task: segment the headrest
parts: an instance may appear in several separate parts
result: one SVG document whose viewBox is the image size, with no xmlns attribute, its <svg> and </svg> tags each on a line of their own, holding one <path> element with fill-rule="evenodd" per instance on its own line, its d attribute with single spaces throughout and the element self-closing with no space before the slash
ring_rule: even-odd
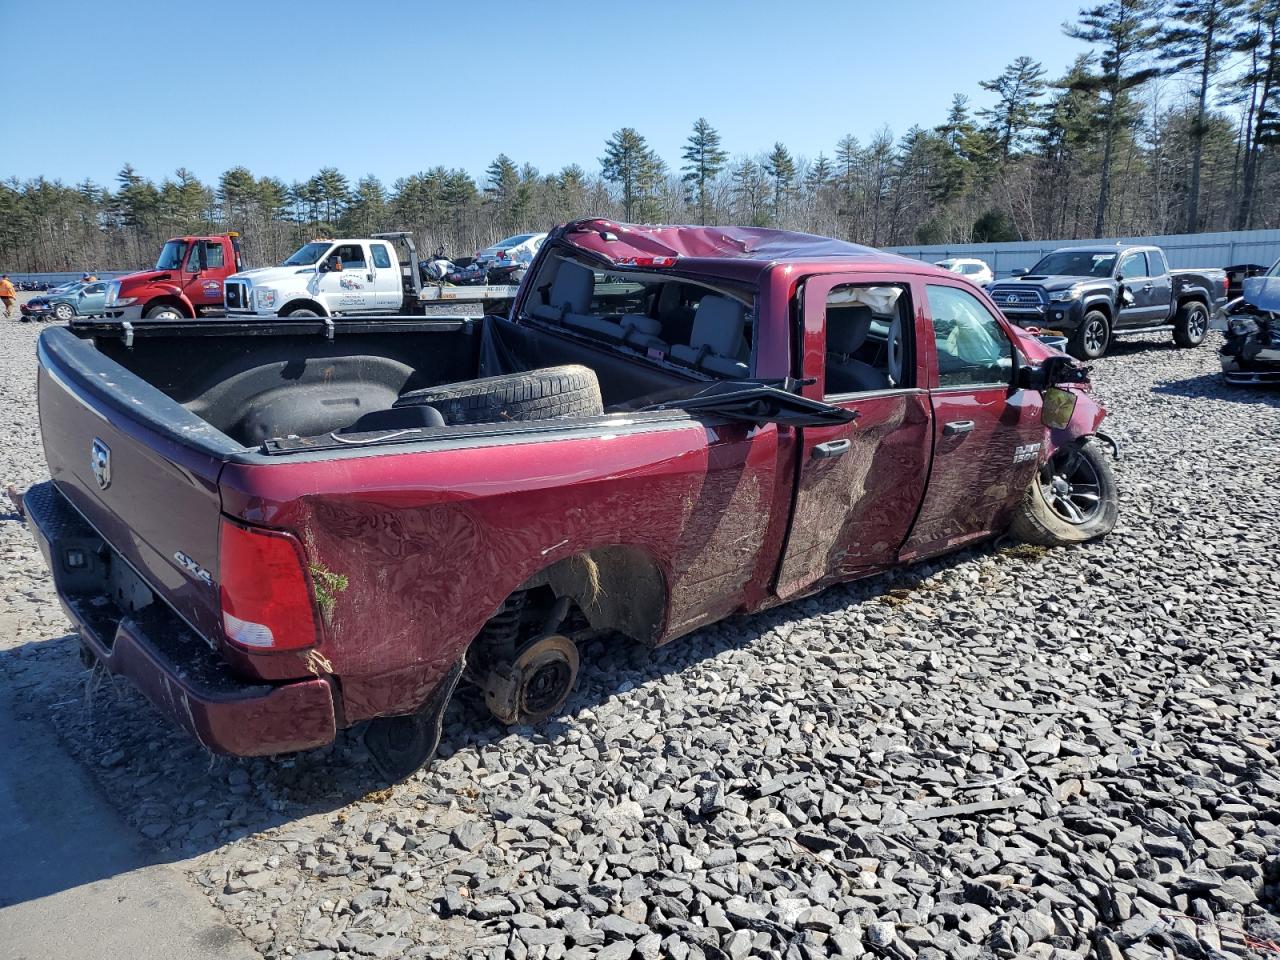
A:
<svg viewBox="0 0 1280 960">
<path fill-rule="evenodd" d="M 568 260 L 561 260 L 550 290 L 550 306 L 571 313 L 586 313 L 591 301 L 594 285 L 594 274 L 589 268 Z"/>
<path fill-rule="evenodd" d="M 854 304 L 840 307 L 827 307 L 827 352 L 839 354 L 853 354 L 866 342 L 873 318 L 873 313 L 870 307 L 863 304 Z"/>
</svg>

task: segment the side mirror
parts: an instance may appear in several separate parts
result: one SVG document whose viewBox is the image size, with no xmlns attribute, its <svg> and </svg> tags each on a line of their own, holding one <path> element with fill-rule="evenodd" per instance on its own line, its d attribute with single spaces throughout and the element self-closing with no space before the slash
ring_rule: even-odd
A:
<svg viewBox="0 0 1280 960">
<path fill-rule="evenodd" d="M 1015 386 L 1020 389 L 1044 390 L 1059 384 L 1080 383 L 1089 381 L 1090 368 L 1081 365 L 1068 356 L 1049 356 L 1037 366 L 1024 361 L 1018 365 Z"/>
<path fill-rule="evenodd" d="M 1019 267 L 1020 268 L 1014 268 L 1011 272 L 1011 276 L 1016 277 L 1024 276 L 1028 273 L 1028 269 Z"/>
<path fill-rule="evenodd" d="M 330 271 L 330 266 L 328 262 L 323 260 L 318 263 L 317 268 L 318 273 L 326 273 Z"/>
</svg>

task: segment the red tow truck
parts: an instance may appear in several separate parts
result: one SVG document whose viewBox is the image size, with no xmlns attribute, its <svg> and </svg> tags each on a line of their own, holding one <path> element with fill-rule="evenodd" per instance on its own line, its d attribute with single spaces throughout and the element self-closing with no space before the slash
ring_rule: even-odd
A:
<svg viewBox="0 0 1280 960">
<path fill-rule="evenodd" d="M 223 308 L 223 281 L 243 269 L 238 233 L 232 232 L 224 235 L 176 237 L 166 241 L 153 269 L 123 276 L 110 282 L 106 294 L 105 315 L 112 320 L 173 320 L 192 319 L 213 313 L 221 315 Z"/>
</svg>

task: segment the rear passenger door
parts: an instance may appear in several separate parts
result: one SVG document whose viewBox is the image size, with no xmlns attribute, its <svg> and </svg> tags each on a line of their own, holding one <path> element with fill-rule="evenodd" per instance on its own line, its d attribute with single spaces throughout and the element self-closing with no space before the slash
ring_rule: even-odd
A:
<svg viewBox="0 0 1280 960">
<path fill-rule="evenodd" d="M 919 286 L 898 277 L 853 274 L 820 276 L 806 282 L 801 295 L 803 351 L 802 372 L 816 381 L 802 388 L 805 396 L 859 412 L 852 423 L 800 429 L 799 473 L 793 511 L 776 587 L 779 597 L 791 597 L 867 570 L 895 563 L 926 489 L 931 443 L 927 370 L 916 347 L 922 316 L 918 308 Z"/>
<path fill-rule="evenodd" d="M 1038 391 L 1012 389 L 1015 367 L 1012 342 L 1003 322 L 973 290 L 940 278 L 924 285 L 924 301 L 928 314 L 928 349 L 932 354 L 933 455 L 927 493 L 901 557 L 904 562 L 946 552 L 966 543 L 992 535 L 1005 527 L 1034 474 L 1044 430 L 1041 420 L 1042 396 Z"/>
<path fill-rule="evenodd" d="M 1158 250 L 1149 250 L 1146 255 L 1149 275 L 1147 279 L 1150 289 L 1148 297 L 1151 310 L 1150 321 L 1157 323 L 1164 322 L 1172 318 L 1172 281 L 1163 252 Z"/>
</svg>

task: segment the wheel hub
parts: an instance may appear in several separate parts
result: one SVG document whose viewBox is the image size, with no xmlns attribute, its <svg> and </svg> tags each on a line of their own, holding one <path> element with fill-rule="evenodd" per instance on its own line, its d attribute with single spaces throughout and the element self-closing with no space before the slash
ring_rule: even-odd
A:
<svg viewBox="0 0 1280 960">
<path fill-rule="evenodd" d="M 573 641 L 563 635 L 551 634 L 532 640 L 511 663 L 500 663 L 490 669 L 483 681 L 486 704 L 497 718 L 508 724 L 539 722 L 559 710 L 574 687 L 579 665 L 578 649 Z"/>
<path fill-rule="evenodd" d="M 1049 465 L 1050 474 L 1044 486 L 1045 498 L 1053 512 L 1071 524 L 1079 525 L 1089 522 L 1102 509 L 1101 486 L 1100 479 L 1092 463 L 1076 449 L 1070 448 L 1056 452 Z"/>
</svg>

